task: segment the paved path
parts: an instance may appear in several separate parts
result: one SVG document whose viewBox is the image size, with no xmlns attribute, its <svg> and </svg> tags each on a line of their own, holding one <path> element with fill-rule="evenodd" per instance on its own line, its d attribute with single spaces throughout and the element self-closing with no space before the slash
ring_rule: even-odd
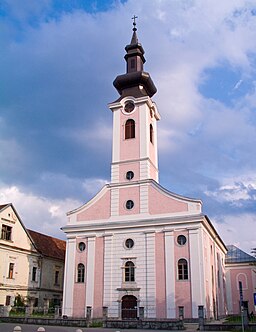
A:
<svg viewBox="0 0 256 332">
<path fill-rule="evenodd" d="M 41 326 L 39 325 L 34 325 L 22 324 L 4 323 L 0 323 L 0 332 L 13 332 L 13 330 L 15 326 L 19 326 L 22 328 L 22 332 L 37 332 L 37 329 Z M 45 328 L 45 332 L 74 332 L 79 328 L 77 327 L 70 327 L 50 326 L 42 326 Z M 82 328 L 82 331 L 84 332 L 89 329 Z M 95 332 L 100 332 L 100 330 L 99 329 L 95 329 Z M 101 332 L 103 332 L 102 329 Z"/>
<path fill-rule="evenodd" d="M 120 330 L 116 329 L 92 328 L 67 327 L 56 326 L 44 326 L 45 330 L 45 332 L 76 332 L 77 329 L 81 329 L 84 332 L 136 332 L 141 331 L 148 332 L 152 332 L 155 330 L 140 330 L 124 329 Z M 37 332 L 37 330 L 40 326 L 39 325 L 35 325 L 21 324 L 20 325 L 11 323 L 0 323 L 0 332 L 13 332 L 14 327 L 18 325 L 22 328 L 22 332 Z M 199 324 L 185 324 L 186 329 L 185 332 L 193 332 L 197 331 L 198 325 Z M 172 332 L 182 332 L 180 331 L 176 331 L 172 330 Z"/>
</svg>

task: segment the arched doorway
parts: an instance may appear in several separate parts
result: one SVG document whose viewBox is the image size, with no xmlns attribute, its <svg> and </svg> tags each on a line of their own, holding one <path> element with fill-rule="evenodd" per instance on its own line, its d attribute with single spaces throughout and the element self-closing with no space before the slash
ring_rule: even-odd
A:
<svg viewBox="0 0 256 332">
<path fill-rule="evenodd" d="M 131 295 L 124 295 L 122 299 L 122 319 L 136 319 L 137 317 L 137 299 L 135 296 Z"/>
</svg>

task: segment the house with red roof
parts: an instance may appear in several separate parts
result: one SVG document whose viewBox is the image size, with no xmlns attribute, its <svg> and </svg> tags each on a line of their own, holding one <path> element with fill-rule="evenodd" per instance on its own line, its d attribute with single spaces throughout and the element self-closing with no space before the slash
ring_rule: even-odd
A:
<svg viewBox="0 0 256 332">
<path fill-rule="evenodd" d="M 1 232 L 0 241 L 0 306 L 13 306 L 18 296 L 26 304 L 34 307 L 49 308 L 49 306 L 60 306 L 62 301 L 63 283 L 65 253 L 66 243 L 62 240 L 27 229 L 23 223 L 12 203 L 0 205 L 0 228 Z"/>
</svg>

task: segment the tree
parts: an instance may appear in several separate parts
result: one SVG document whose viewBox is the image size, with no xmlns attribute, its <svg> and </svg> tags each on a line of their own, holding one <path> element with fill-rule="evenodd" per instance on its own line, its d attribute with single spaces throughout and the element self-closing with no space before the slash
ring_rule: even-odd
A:
<svg viewBox="0 0 256 332">
<path fill-rule="evenodd" d="M 25 303 L 24 305 L 24 298 L 19 294 L 17 294 L 16 298 L 15 296 L 14 305 L 16 307 L 24 307 Z"/>
</svg>

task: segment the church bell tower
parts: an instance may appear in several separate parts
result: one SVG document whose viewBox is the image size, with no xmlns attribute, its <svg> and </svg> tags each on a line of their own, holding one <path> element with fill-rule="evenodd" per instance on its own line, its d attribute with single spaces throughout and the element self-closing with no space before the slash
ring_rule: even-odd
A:
<svg viewBox="0 0 256 332">
<path fill-rule="evenodd" d="M 120 96 L 116 101 L 108 105 L 113 113 L 113 137 L 111 175 L 111 184 L 145 180 L 152 179 L 158 182 L 158 166 L 157 143 L 157 122 L 160 118 L 156 105 L 151 98 L 157 90 L 151 78 L 149 73 L 145 72 L 143 67 L 145 62 L 143 46 L 138 41 L 136 24 L 134 16 L 133 32 L 130 44 L 125 47 L 126 52 L 125 56 L 126 66 L 126 73 L 122 75 L 117 76 L 113 83 Z"/>
</svg>

